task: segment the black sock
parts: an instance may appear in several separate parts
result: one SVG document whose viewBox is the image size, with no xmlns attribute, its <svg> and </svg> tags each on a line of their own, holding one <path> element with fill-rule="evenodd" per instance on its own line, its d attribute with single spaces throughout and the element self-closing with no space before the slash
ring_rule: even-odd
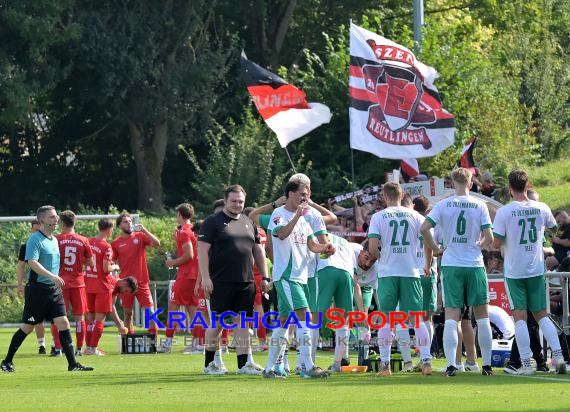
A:
<svg viewBox="0 0 570 412">
<path fill-rule="evenodd" d="M 214 361 L 216 351 L 210 351 L 206 349 L 205 352 L 205 367 L 209 367 L 208 366 L 212 361 Z"/>
<path fill-rule="evenodd" d="M 59 331 L 59 336 L 62 348 L 62 352 L 63 351 L 67 359 L 69 366 L 75 366 L 77 362 L 75 358 L 72 339 L 71 335 L 70 330 L 65 330 L 63 331 Z"/>
<path fill-rule="evenodd" d="M 27 334 L 20 329 L 18 329 L 13 336 L 5 359 L 6 362 L 12 362 L 15 354 L 27 336 Z"/>
<path fill-rule="evenodd" d="M 247 363 L 248 355 L 249 354 L 240 354 L 242 355 L 237 355 L 237 359 L 238 369 L 240 369 Z"/>
</svg>

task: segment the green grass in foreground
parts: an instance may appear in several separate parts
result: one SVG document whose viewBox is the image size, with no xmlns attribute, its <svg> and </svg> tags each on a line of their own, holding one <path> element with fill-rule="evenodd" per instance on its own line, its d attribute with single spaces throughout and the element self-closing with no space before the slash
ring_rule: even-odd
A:
<svg viewBox="0 0 570 412">
<path fill-rule="evenodd" d="M 13 374 L 0 373 L 0 398 L 1 410 L 68 410 L 72 408 L 79 411 L 130 410 L 220 410 L 245 411 L 260 410 L 331 411 L 400 410 L 404 409 L 465 411 L 498 410 L 568 410 L 570 406 L 570 376 L 543 374 L 532 377 L 511 377 L 498 370 L 496 376 L 484 377 L 478 374 L 462 374 L 454 378 L 443 378 L 439 372 L 430 377 L 423 377 L 417 374 L 395 374 L 388 378 L 379 378 L 371 374 L 337 374 L 326 380 L 309 380 L 291 377 L 284 381 L 265 380 L 255 376 L 206 376 L 202 374 L 203 357 L 198 355 L 183 355 L 178 348 L 171 354 L 121 356 L 116 354 L 116 333 L 114 328 L 107 328 L 100 346 L 110 354 L 103 357 L 81 357 L 80 362 L 97 368 L 94 372 L 72 374 L 66 371 L 65 358 L 53 358 L 37 355 L 36 337 L 31 335 L 24 343 L 15 359 L 17 372 Z M 0 329 L 0 349 L 2 358 L 7 349 L 13 330 Z M 332 352 L 317 353 L 319 366 L 326 367 L 332 362 Z M 224 361 L 232 373 L 236 369 L 235 353 L 230 353 Z M 266 353 L 256 355 L 256 361 L 264 365 Z M 441 359 L 434 364 L 436 370 L 445 365 Z M 351 355 L 354 363 L 357 355 Z M 46 341 L 51 339 L 48 332 Z"/>
</svg>

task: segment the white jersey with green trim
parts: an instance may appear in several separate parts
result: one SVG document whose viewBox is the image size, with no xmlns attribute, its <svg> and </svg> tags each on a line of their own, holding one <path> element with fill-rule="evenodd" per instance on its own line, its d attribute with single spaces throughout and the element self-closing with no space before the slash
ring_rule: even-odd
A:
<svg viewBox="0 0 570 412">
<path fill-rule="evenodd" d="M 515 201 L 498 209 L 494 222 L 494 235 L 504 241 L 504 276 L 510 278 L 527 278 L 541 275 L 545 272 L 543 246 L 545 228 L 556 228 L 556 222 L 549 207 L 544 203 L 531 200 L 520 202 Z"/>
<path fill-rule="evenodd" d="M 418 245 L 417 256 L 417 263 L 419 271 L 421 276 L 425 276 L 424 270 L 425 262 L 425 257 L 423 237 L 420 235 L 420 241 Z M 433 257 L 432 260 L 431 270 L 432 274 L 437 276 L 437 258 Z M 430 231 L 435 241 L 435 230 L 432 228 Z M 422 215 L 422 224 L 425 219 Z"/>
<path fill-rule="evenodd" d="M 346 271 L 352 276 L 353 272 L 353 252 L 352 243 L 343 238 L 332 234 L 328 235 L 331 245 L 332 243 L 336 250 L 334 254 L 327 258 L 320 257 L 318 261 L 318 271 L 319 271 L 327 267 L 332 267 Z"/>
<path fill-rule="evenodd" d="M 351 243 L 353 252 L 353 270 L 357 277 L 358 284 L 361 286 L 370 286 L 377 289 L 378 278 L 379 274 L 379 263 L 380 262 L 376 261 L 369 270 L 365 271 L 358 265 L 358 258 L 360 254 L 363 249 L 362 245 L 355 243 Z"/>
<path fill-rule="evenodd" d="M 306 285 L 308 277 L 308 269 L 309 255 L 314 253 L 309 251 L 307 244 L 307 240 L 313 236 L 312 229 L 302 215 L 298 220 L 289 236 L 282 240 L 277 237 L 277 233 L 294 218 L 296 212 L 290 212 L 283 206 L 274 210 L 269 223 L 268 230 L 272 234 L 273 256 L 273 271 L 272 275 L 274 281 L 282 279 L 298 282 Z"/>
<path fill-rule="evenodd" d="M 304 217 L 307 222 L 310 226 L 313 233 L 316 236 L 327 234 L 327 230 L 322 216 L 316 209 L 309 207 L 308 212 Z M 309 251 L 308 272 L 308 277 L 310 278 L 314 277 L 318 269 L 317 267 L 319 258 L 319 255 Z"/>
<path fill-rule="evenodd" d="M 444 251 L 441 264 L 443 266 L 470 267 L 484 267 L 480 244 L 481 232 L 487 228 L 493 228 L 487 206 L 485 202 L 473 196 L 461 196 L 455 195 L 438 202 L 426 218 L 433 226 L 440 225 Z"/>
<path fill-rule="evenodd" d="M 420 273 L 417 267 L 417 251 L 419 243 L 420 231 L 420 227 L 424 218 L 417 212 L 411 209 L 401 206 L 394 206 L 375 213 L 372 217 L 370 224 L 368 238 L 380 238 L 381 254 L 379 261 L 380 271 L 379 277 L 397 276 L 406 277 L 419 277 Z"/>
</svg>

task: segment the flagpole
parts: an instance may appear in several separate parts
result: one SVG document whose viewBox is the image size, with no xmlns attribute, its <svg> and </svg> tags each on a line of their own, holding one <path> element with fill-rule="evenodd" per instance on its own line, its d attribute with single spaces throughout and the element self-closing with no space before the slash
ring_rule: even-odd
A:
<svg viewBox="0 0 570 412">
<path fill-rule="evenodd" d="M 296 169 L 289 152 L 288 151 L 287 147 L 283 148 L 285 149 L 287 156 L 289 160 L 294 173 L 297 173 Z"/>
</svg>

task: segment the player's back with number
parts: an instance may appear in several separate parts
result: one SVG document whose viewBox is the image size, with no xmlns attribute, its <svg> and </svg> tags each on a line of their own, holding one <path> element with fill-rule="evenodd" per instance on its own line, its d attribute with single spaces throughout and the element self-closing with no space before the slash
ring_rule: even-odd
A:
<svg viewBox="0 0 570 412">
<path fill-rule="evenodd" d="M 115 277 L 110 273 L 104 272 L 104 261 L 112 262 L 113 258 L 113 254 L 111 246 L 106 240 L 94 237 L 89 239 L 90 246 L 93 253 L 94 266 L 86 266 L 86 284 L 88 293 L 99 293 L 113 289 L 115 282 Z"/>
<path fill-rule="evenodd" d="M 492 227 L 487 205 L 481 199 L 468 195 L 454 195 L 440 201 L 433 209 L 427 218 L 433 226 L 439 225 L 445 252 L 442 259 L 442 266 L 453 266 L 466 267 L 483 266 L 483 259 L 480 244 L 481 233 L 484 229 Z"/>
<path fill-rule="evenodd" d="M 56 236 L 60 252 L 60 265 L 59 276 L 63 278 L 65 282 L 64 288 L 68 288 L 81 287 L 85 285 L 84 280 L 84 266 L 87 258 L 91 257 L 92 253 L 89 242 L 87 238 L 77 233 L 64 233 Z"/>
<path fill-rule="evenodd" d="M 369 237 L 379 237 L 381 250 L 382 252 L 379 261 L 379 268 L 380 276 L 410 276 L 419 277 L 419 271 L 416 265 L 417 256 L 417 251 L 419 244 L 419 232 L 423 217 L 413 210 L 402 206 L 393 206 L 385 209 L 373 215 L 370 225 L 369 233 Z"/>
<path fill-rule="evenodd" d="M 533 277 L 544 273 L 544 260 L 543 245 L 545 228 L 556 228 L 556 222 L 549 207 L 544 203 L 531 200 L 521 202 L 515 201 L 500 208 L 497 212 L 494 224 L 494 234 L 505 242 L 505 276 L 510 277 Z"/>
</svg>

